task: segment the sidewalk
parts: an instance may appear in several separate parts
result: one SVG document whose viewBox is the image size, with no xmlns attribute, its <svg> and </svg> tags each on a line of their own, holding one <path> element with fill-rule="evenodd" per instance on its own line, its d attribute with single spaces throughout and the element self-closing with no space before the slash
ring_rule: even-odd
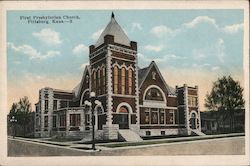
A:
<svg viewBox="0 0 250 166">
<path fill-rule="evenodd" d="M 96 143 L 96 149 L 99 150 L 111 150 L 137 148 L 148 147 L 159 146 L 176 143 L 188 142 L 192 142 L 211 139 L 229 138 L 234 137 L 243 136 L 246 134 L 242 133 L 234 133 L 230 134 L 212 135 L 197 136 L 185 137 L 171 138 L 159 139 L 145 140 L 141 142 L 122 142 L 102 143 Z M 29 138 L 15 137 L 14 139 L 11 137 L 7 137 L 12 140 L 17 140 L 21 141 L 30 142 L 41 144 L 55 146 L 63 148 L 78 150 L 86 152 L 95 152 L 91 149 L 92 145 L 90 144 L 83 144 L 79 141 L 63 142 L 50 141 L 43 139 L 39 138 L 33 138 L 35 139 Z"/>
</svg>

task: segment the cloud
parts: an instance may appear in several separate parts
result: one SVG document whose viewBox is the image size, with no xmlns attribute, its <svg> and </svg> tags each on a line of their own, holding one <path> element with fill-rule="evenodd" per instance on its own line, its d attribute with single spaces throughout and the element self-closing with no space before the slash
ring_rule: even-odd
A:
<svg viewBox="0 0 250 166">
<path fill-rule="evenodd" d="M 153 57 L 148 58 L 148 57 L 143 54 L 139 53 L 138 52 L 138 57 L 141 59 L 138 61 L 143 61 L 148 62 L 155 61 L 157 63 L 163 63 L 169 60 L 169 61 L 172 60 L 177 60 L 186 59 L 186 57 L 177 56 L 174 54 L 167 54 L 163 56 Z"/>
<path fill-rule="evenodd" d="M 213 71 L 216 71 L 220 69 L 220 67 L 218 66 L 214 66 L 210 69 Z"/>
<path fill-rule="evenodd" d="M 60 55 L 60 52 L 58 51 L 49 51 L 45 54 L 43 54 L 32 47 L 32 46 L 24 44 L 19 46 L 15 46 L 14 44 L 9 42 L 10 43 L 7 43 L 8 48 L 10 48 L 16 52 L 21 53 L 29 57 L 29 59 L 36 59 L 41 60 L 49 58 Z"/>
<path fill-rule="evenodd" d="M 169 54 L 165 56 L 169 57 L 167 58 L 170 59 L 187 59 L 187 57 L 183 56 L 178 56 L 174 54 Z"/>
<path fill-rule="evenodd" d="M 140 61 L 144 61 L 149 62 L 153 60 L 151 58 L 147 58 L 144 54 L 138 53 L 137 56 L 138 54 L 138 58 L 140 58 Z"/>
<path fill-rule="evenodd" d="M 212 25 L 217 29 L 222 31 L 226 33 L 230 33 L 231 34 L 236 33 L 241 30 L 243 30 L 244 25 L 243 23 L 239 24 L 227 25 L 223 27 L 219 27 L 218 24 L 217 24 L 215 19 L 207 16 L 199 16 L 195 17 L 192 21 L 182 24 L 185 26 L 183 27 L 190 28 L 194 28 L 199 24 L 203 23 L 207 23 Z"/>
<path fill-rule="evenodd" d="M 238 31 L 243 30 L 243 22 L 242 24 L 238 24 L 228 25 L 223 28 L 222 27 L 223 32 L 231 34 L 237 33 Z"/>
<path fill-rule="evenodd" d="M 224 61 L 225 52 L 224 54 L 225 47 L 224 42 L 225 41 L 221 38 L 219 38 L 216 43 L 215 50 L 216 48 L 216 56 L 218 57 L 219 61 L 223 63 Z"/>
<path fill-rule="evenodd" d="M 8 108 L 10 108 L 13 102 L 18 102 L 20 98 L 24 96 L 28 96 L 29 100 L 31 103 L 32 109 L 35 110 L 34 104 L 38 102 L 39 100 L 39 91 L 41 88 L 48 87 L 65 90 L 71 90 L 80 82 L 81 78 L 81 77 L 74 75 L 71 73 L 64 73 L 61 75 L 57 75 L 56 77 L 53 75 L 48 75 L 44 73 L 42 74 L 35 73 L 31 73 L 27 71 L 28 72 L 24 72 L 17 80 L 19 81 L 9 81 L 8 84 Z"/>
<path fill-rule="evenodd" d="M 142 30 L 142 27 L 140 23 L 134 22 L 132 24 L 131 32 L 133 32 L 137 29 L 138 30 Z"/>
<path fill-rule="evenodd" d="M 193 65 L 192 63 L 192 67 L 196 69 L 198 69 L 207 68 L 211 66 L 211 64 L 206 63 L 202 64 L 198 64 L 194 63 Z"/>
<path fill-rule="evenodd" d="M 166 57 L 160 57 L 152 58 L 154 57 L 150 58 L 149 58 L 143 54 L 139 53 L 138 54 L 139 59 L 140 57 L 140 61 L 150 62 L 155 61 L 156 63 L 165 62 L 167 60 Z"/>
<path fill-rule="evenodd" d="M 196 48 L 192 50 L 192 54 L 195 59 L 202 59 L 206 57 L 208 55 L 205 54 L 203 49 L 196 49 Z"/>
<path fill-rule="evenodd" d="M 213 71 L 217 71 L 221 69 L 220 68 L 219 66 L 213 66 L 212 64 L 206 63 L 202 64 L 198 64 L 194 63 L 193 65 L 192 63 L 192 68 L 196 70 L 203 71 L 204 71 L 203 69 L 207 70 L 206 71 L 211 71 L 209 70 Z"/>
<path fill-rule="evenodd" d="M 175 33 L 175 31 L 168 27 L 163 25 L 158 25 L 160 26 L 156 26 L 151 29 L 151 33 L 155 35 L 160 38 L 161 37 L 163 37 L 165 35 L 174 35 Z"/>
<path fill-rule="evenodd" d="M 85 45 L 84 44 L 80 44 L 76 46 L 75 46 L 72 51 L 74 53 L 72 54 L 77 54 L 77 55 L 88 52 L 89 48 Z"/>
<path fill-rule="evenodd" d="M 93 40 L 97 40 L 100 36 L 104 29 L 99 29 L 98 31 L 94 32 L 91 36 L 91 37 Z"/>
<path fill-rule="evenodd" d="M 206 16 L 198 16 L 191 21 L 183 24 L 185 27 L 189 28 L 193 28 L 197 26 L 198 24 L 203 23 L 208 23 L 216 27 L 217 29 L 218 27 L 217 23 L 216 25 L 216 20 L 213 18 Z"/>
<path fill-rule="evenodd" d="M 60 33 L 53 30 L 49 28 L 45 28 L 43 29 L 39 32 L 33 32 L 32 35 L 40 40 L 45 43 L 49 45 L 57 45 L 62 43 L 62 40 L 60 38 Z"/>
<path fill-rule="evenodd" d="M 150 45 L 146 45 L 144 48 L 149 51 L 151 51 L 158 52 L 162 50 L 163 46 L 158 46 Z"/>
<path fill-rule="evenodd" d="M 80 67 L 79 69 L 83 70 L 83 68 L 84 70 L 86 66 L 90 64 L 88 63 L 83 63 Z"/>
</svg>

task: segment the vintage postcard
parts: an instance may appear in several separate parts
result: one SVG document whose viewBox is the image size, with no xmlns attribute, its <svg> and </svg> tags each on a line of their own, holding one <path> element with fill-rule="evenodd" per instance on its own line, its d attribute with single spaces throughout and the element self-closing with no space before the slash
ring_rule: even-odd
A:
<svg viewBox="0 0 250 166">
<path fill-rule="evenodd" d="M 156 2 L 146 1 L 92 1 L 60 2 L 38 1 L 36 2 L 2 2 L 0 7 L 1 11 L 1 97 L 1 165 L 163 165 L 249 165 L 249 16 L 248 1 L 224 1 L 220 2 L 196 1 L 160 1 Z"/>
</svg>

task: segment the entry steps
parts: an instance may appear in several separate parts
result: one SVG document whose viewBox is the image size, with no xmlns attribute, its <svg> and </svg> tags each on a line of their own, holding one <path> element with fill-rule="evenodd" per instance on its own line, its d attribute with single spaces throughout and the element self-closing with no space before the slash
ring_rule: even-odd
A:
<svg viewBox="0 0 250 166">
<path fill-rule="evenodd" d="M 120 130 L 118 131 L 120 135 L 125 141 L 130 142 L 139 142 L 144 140 L 135 132 L 131 130 L 127 129 L 125 130 Z"/>
<path fill-rule="evenodd" d="M 202 132 L 198 130 L 190 130 L 199 136 L 202 136 L 207 135 Z"/>
</svg>

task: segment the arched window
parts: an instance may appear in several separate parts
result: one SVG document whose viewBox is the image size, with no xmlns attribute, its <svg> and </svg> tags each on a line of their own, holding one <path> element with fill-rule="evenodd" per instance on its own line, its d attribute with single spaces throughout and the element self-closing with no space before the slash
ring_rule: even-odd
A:
<svg viewBox="0 0 250 166">
<path fill-rule="evenodd" d="M 133 78 L 132 80 L 133 74 L 132 73 L 132 69 L 129 69 L 128 72 L 128 91 L 130 96 L 132 93 L 132 82 Z"/>
<path fill-rule="evenodd" d="M 101 88 L 102 90 L 102 94 L 105 94 L 106 92 L 106 71 L 104 66 L 102 69 L 102 83 L 103 87 Z"/>
<path fill-rule="evenodd" d="M 151 100 L 164 101 L 162 94 L 157 88 L 150 88 L 146 93 L 145 100 Z"/>
<path fill-rule="evenodd" d="M 118 68 L 116 65 L 114 68 L 114 93 L 117 94 L 118 92 Z"/>
<path fill-rule="evenodd" d="M 127 107 L 125 106 L 121 106 L 119 109 L 119 113 L 128 113 L 129 112 Z"/>
<path fill-rule="evenodd" d="M 126 71 L 125 67 L 122 67 L 121 74 L 122 78 L 121 79 L 121 84 L 122 88 L 121 86 L 122 90 L 121 93 L 124 94 L 125 94 L 125 90 L 126 86 L 125 87 L 126 83 Z"/>
<path fill-rule="evenodd" d="M 98 69 L 97 74 L 97 93 L 100 94 L 101 94 L 101 76 L 100 71 L 101 73 L 100 69 Z"/>
</svg>

